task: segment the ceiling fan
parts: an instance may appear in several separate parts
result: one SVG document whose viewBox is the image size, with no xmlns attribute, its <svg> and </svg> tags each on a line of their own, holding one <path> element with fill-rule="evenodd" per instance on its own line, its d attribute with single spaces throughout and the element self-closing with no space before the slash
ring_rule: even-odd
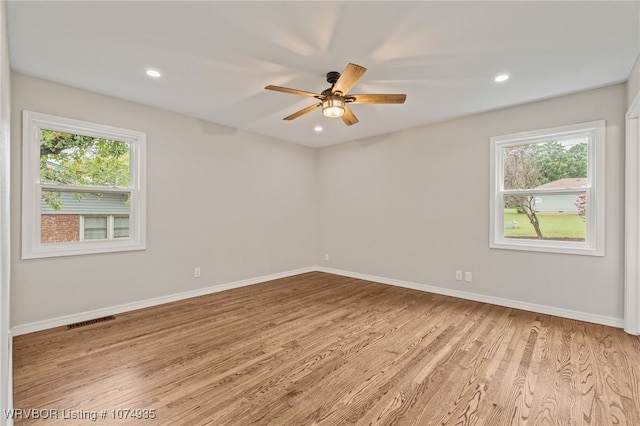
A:
<svg viewBox="0 0 640 426">
<path fill-rule="evenodd" d="M 267 85 L 264 89 L 300 95 L 317 99 L 321 102 L 305 108 L 286 117 L 282 120 L 293 120 L 320 107 L 324 116 L 332 118 L 341 118 L 345 124 L 349 126 L 359 122 L 348 104 L 403 104 L 406 98 L 406 94 L 348 94 L 349 90 L 353 87 L 366 71 L 365 67 L 349 63 L 342 74 L 334 71 L 327 73 L 327 80 L 332 86 L 319 94 L 311 92 L 271 85 Z"/>
</svg>

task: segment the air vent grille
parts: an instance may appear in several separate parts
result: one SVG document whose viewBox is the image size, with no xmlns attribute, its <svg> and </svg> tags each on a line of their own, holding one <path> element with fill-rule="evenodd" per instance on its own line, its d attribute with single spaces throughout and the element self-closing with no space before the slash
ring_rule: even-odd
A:
<svg viewBox="0 0 640 426">
<path fill-rule="evenodd" d="M 113 320 L 116 318 L 113 316 L 108 316 L 104 317 L 98 318 L 67 325 L 67 329 L 69 330 L 77 328 L 94 324 L 111 320 Z"/>
</svg>

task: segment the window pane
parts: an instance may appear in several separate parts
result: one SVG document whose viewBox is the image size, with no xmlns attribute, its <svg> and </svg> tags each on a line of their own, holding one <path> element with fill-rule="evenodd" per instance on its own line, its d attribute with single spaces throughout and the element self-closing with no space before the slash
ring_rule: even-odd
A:
<svg viewBox="0 0 640 426">
<path fill-rule="evenodd" d="M 567 194 L 538 194 L 530 196 L 504 196 L 504 223 L 503 237 L 508 238 L 537 239 L 563 241 L 585 241 L 586 233 L 586 215 L 587 211 L 586 192 Z"/>
<path fill-rule="evenodd" d="M 98 217 L 84 216 L 84 240 L 99 239 L 106 239 L 108 236 L 108 219 L 106 216 Z"/>
<path fill-rule="evenodd" d="M 588 155 L 588 136 L 574 137 L 567 139 L 559 139 L 506 147 L 502 147 L 503 171 L 504 190 L 519 189 L 572 188 L 582 188 L 586 186 Z"/>
<path fill-rule="evenodd" d="M 121 228 L 127 228 L 119 231 L 119 235 L 113 234 L 120 238 L 129 238 L 128 217 L 130 213 L 129 198 L 129 192 L 125 191 L 119 192 L 74 191 L 66 190 L 55 191 L 45 188 L 42 192 L 41 215 L 41 243 L 73 242 L 80 241 L 80 216 L 85 216 L 84 239 L 106 239 L 109 235 L 104 231 L 94 231 L 94 229 L 107 229 L 105 224 L 96 225 L 95 220 L 112 215 L 122 216 L 126 221 L 126 225 L 120 220 Z"/>
<path fill-rule="evenodd" d="M 118 216 L 114 218 L 114 230 L 113 234 L 114 238 L 129 238 L 129 216 Z"/>
<path fill-rule="evenodd" d="M 130 145 L 123 142 L 48 130 L 40 130 L 40 177 L 41 183 L 48 184 L 86 186 L 121 187 L 128 187 L 130 175 Z"/>
</svg>

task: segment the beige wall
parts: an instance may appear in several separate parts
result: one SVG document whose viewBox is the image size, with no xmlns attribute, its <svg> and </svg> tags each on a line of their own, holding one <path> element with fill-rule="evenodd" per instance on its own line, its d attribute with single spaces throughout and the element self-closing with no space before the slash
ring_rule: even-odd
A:
<svg viewBox="0 0 640 426">
<path fill-rule="evenodd" d="M 89 311 L 311 266 L 315 263 L 316 234 L 315 151 L 311 149 L 176 114 L 15 73 L 12 77 L 12 193 L 11 202 L 12 230 L 12 281 L 12 325 L 16 326 Z M 27 260 L 20 260 L 21 113 L 24 109 L 147 132 L 147 247 L 145 251 Z M 193 279 L 193 269 L 196 265 L 201 268 L 202 278 Z"/>
<path fill-rule="evenodd" d="M 630 107 L 632 103 L 635 99 L 640 93 L 640 54 L 636 61 L 628 80 L 627 85 L 628 90 L 627 93 L 627 107 Z"/>
<path fill-rule="evenodd" d="M 326 148 L 314 150 L 19 74 L 13 74 L 12 137 L 12 278 L 12 322 L 14 326 L 315 265 L 507 299 L 622 319 L 623 250 L 624 113 L 626 109 L 627 86 L 622 84 Z M 148 245 L 147 251 L 22 261 L 20 257 L 20 110 L 27 109 L 148 132 Z M 489 250 L 489 136 L 602 119 L 607 121 L 606 176 L 607 190 L 606 257 L 596 257 L 496 250 Z M 467 284 L 453 280 L 455 269 L 473 272 L 473 283 Z M 202 267 L 202 279 L 192 279 L 194 265 Z M 324 253 L 330 253 L 330 262 L 324 262 Z"/>
<path fill-rule="evenodd" d="M 626 103 L 626 84 L 609 87 L 477 115 L 378 137 L 337 145 L 320 150 L 318 161 L 319 219 L 317 264 L 341 270 L 484 295 L 620 319 L 623 313 L 624 118 Z M 489 249 L 489 137 L 590 121 L 606 119 L 606 256 L 598 257 Z M 455 281 L 454 270 L 473 272 L 473 283 Z M 324 262 L 324 253 L 329 253 L 330 262 Z"/>
</svg>

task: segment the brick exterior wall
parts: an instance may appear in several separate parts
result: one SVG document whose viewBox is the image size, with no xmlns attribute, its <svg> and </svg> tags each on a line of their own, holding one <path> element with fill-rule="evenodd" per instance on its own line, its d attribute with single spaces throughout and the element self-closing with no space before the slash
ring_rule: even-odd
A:
<svg viewBox="0 0 640 426">
<path fill-rule="evenodd" d="M 79 241 L 80 237 L 80 215 L 74 214 L 41 214 L 41 243 L 53 243 Z"/>
</svg>

